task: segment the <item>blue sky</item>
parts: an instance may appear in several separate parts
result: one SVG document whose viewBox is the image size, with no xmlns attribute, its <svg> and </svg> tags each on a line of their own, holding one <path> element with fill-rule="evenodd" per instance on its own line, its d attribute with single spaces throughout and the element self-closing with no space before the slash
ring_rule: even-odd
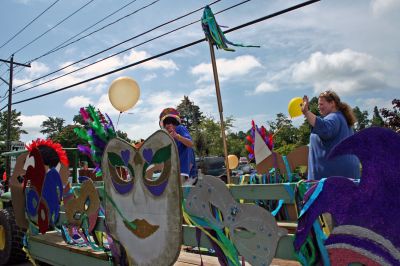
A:
<svg viewBox="0 0 400 266">
<path fill-rule="evenodd" d="M 304 95 L 315 96 L 320 92 L 330 88 L 338 92 L 343 101 L 371 112 L 374 106 L 390 107 L 392 98 L 399 97 L 400 37 L 398 30 L 400 23 L 400 0 L 323 0 L 309 6 L 227 34 L 227 38 L 234 42 L 258 45 L 262 48 L 237 48 L 235 52 L 216 51 L 217 61 L 225 116 L 232 116 L 236 119 L 234 131 L 248 130 L 252 118 L 260 125 L 274 118 L 280 112 L 287 114 L 287 106 L 291 98 Z M 204 42 L 196 45 L 88 83 L 41 98 L 12 106 L 22 113 L 23 127 L 30 133 L 21 139 L 26 142 L 40 136 L 40 124 L 48 117 L 60 117 L 70 124 L 80 108 L 90 103 L 108 113 L 115 123 L 119 114 L 109 103 L 107 92 L 109 86 L 116 77 L 127 76 L 134 78 L 141 88 L 141 98 L 136 106 L 121 116 L 118 128 L 128 133 L 131 139 L 145 138 L 158 129 L 158 115 L 163 108 L 177 105 L 186 94 L 205 114 L 219 118 L 208 45 Z M 88 37 L 33 62 L 31 68 L 15 69 L 14 87 L 46 74 L 125 40 L 174 18 L 201 7 L 212 2 L 190 0 L 172 1 L 137 0 L 96 26 L 78 36 L 74 40 L 151 3 L 151 5 Z M 6 59 L 15 52 L 14 61 L 24 63 L 47 52 L 121 7 L 132 0 L 94 0 L 80 11 L 23 49 L 21 48 L 48 30 L 89 1 L 85 0 L 60 0 L 51 8 L 0 50 L 0 59 Z M 199 39 L 204 37 L 200 23 L 190 26 L 57 80 L 13 95 L 13 101 L 22 100 L 78 82 Z M 0 47 L 47 7 L 55 0 L 8 0 L 0 2 Z M 270 1 L 252 0 L 216 16 L 218 24 L 233 27 L 302 2 L 289 0 Z M 54 77 L 66 73 L 201 18 L 202 10 L 192 15 L 167 25 L 95 57 L 65 69 L 54 75 L 18 88 L 17 92 Z M 223 0 L 210 6 L 215 13 L 241 1 Z M 1 78 L 8 79 L 7 65 L 1 64 L 0 69 Z M 1 81 L 0 96 L 4 96 L 8 87 Z M 297 125 L 302 122 L 302 118 L 298 118 L 293 121 Z M 4 107 L 7 101 L 1 101 L 0 108 Z"/>
</svg>

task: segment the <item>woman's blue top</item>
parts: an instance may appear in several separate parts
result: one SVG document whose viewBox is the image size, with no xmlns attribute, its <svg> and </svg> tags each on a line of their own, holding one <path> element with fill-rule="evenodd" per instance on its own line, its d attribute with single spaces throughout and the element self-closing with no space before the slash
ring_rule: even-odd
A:
<svg viewBox="0 0 400 266">
<path fill-rule="evenodd" d="M 331 113 L 324 117 L 317 117 L 315 124 L 311 131 L 309 148 L 308 169 L 308 180 L 320 180 L 321 178 L 333 176 L 342 176 L 352 178 L 360 178 L 360 164 L 358 158 L 353 155 L 341 155 L 327 160 L 327 156 L 334 146 L 341 142 L 344 139 L 350 136 L 354 133 L 352 128 L 348 126 L 345 118 L 341 111 Z"/>
</svg>

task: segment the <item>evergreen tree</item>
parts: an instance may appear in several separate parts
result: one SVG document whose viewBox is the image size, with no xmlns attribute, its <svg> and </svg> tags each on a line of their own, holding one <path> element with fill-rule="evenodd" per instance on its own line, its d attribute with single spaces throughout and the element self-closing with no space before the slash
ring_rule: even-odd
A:
<svg viewBox="0 0 400 266">
<path fill-rule="evenodd" d="M 21 112 L 17 112 L 14 108 L 11 113 L 11 124 L 10 137 L 11 141 L 15 141 L 20 140 L 21 134 L 28 134 L 28 132 L 22 129 L 21 128 L 23 124 L 21 120 L 20 121 Z M 6 141 L 7 135 L 7 127 L 8 111 L 3 111 L 5 112 L 0 112 L 0 141 Z"/>
<path fill-rule="evenodd" d="M 188 96 L 184 96 L 183 100 L 181 102 L 177 107 L 177 110 L 180 114 L 182 124 L 191 132 L 195 131 L 195 128 L 200 124 L 204 117 L 203 116 L 201 110 L 200 112 L 200 108 L 191 101 L 190 100 Z"/>
<path fill-rule="evenodd" d="M 277 149 L 288 144 L 291 144 L 298 143 L 300 139 L 299 129 L 295 128 L 292 124 L 291 120 L 287 118 L 287 116 L 282 113 L 278 113 L 276 117 L 275 121 L 269 121 L 267 122 L 270 128 L 274 135 L 274 145 L 275 149 Z"/>
<path fill-rule="evenodd" d="M 357 120 L 356 124 L 354 126 L 355 131 L 359 131 L 365 128 L 369 127 L 370 121 L 368 118 L 368 111 L 361 111 L 359 107 L 357 105 L 353 110 L 355 116 Z"/>
<path fill-rule="evenodd" d="M 378 109 L 377 106 L 375 106 L 373 112 L 373 116 L 371 121 L 371 125 L 373 126 L 382 127 L 384 126 L 384 121 L 380 114 Z"/>
<path fill-rule="evenodd" d="M 61 118 L 55 117 L 49 117 L 48 119 L 42 122 L 41 126 L 42 130 L 39 131 L 47 137 L 45 138 L 49 138 L 52 139 L 57 135 L 63 131 L 64 127 L 65 120 Z"/>
</svg>

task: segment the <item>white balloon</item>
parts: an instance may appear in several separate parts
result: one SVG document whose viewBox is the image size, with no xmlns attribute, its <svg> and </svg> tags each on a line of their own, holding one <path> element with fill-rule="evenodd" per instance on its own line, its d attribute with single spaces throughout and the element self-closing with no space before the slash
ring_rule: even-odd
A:
<svg viewBox="0 0 400 266">
<path fill-rule="evenodd" d="M 114 80 L 110 85 L 108 93 L 109 99 L 113 107 L 119 111 L 123 112 L 133 107 L 137 102 L 140 96 L 140 89 L 136 81 L 131 78 L 127 77 L 121 77 Z"/>
</svg>

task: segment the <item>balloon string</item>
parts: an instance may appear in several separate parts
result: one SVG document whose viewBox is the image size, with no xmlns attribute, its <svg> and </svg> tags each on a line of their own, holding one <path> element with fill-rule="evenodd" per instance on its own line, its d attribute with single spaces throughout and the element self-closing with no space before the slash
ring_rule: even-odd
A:
<svg viewBox="0 0 400 266">
<path fill-rule="evenodd" d="M 117 132 L 119 122 L 122 112 L 120 112 L 118 117 L 115 129 L 115 132 Z"/>
</svg>

